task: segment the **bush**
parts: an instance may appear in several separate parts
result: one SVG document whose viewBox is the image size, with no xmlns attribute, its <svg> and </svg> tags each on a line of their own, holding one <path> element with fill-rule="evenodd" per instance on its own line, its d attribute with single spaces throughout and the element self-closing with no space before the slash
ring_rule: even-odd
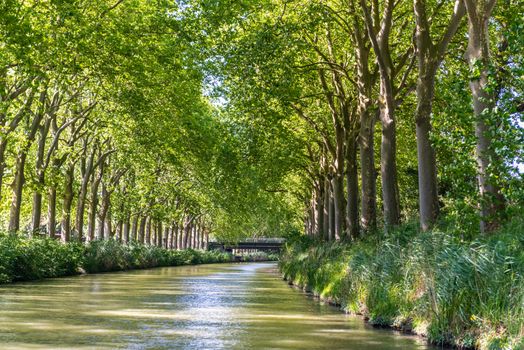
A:
<svg viewBox="0 0 524 350">
<path fill-rule="evenodd" d="M 233 260 L 230 254 L 213 251 L 201 251 L 189 249 L 180 251 L 163 249 L 155 246 L 149 246 L 140 244 L 133 242 L 129 244 L 123 244 L 115 240 L 101 240 L 91 242 L 86 246 L 84 267 L 86 271 L 90 273 L 137 269 L 167 266 L 174 266 L 224 262 L 229 262 Z"/>
<path fill-rule="evenodd" d="M 71 275 L 84 271 L 90 273 L 104 272 L 167 266 L 173 266 L 210 263 L 230 262 L 234 260 L 231 254 L 215 251 L 199 251 L 190 249 L 181 251 L 169 250 L 153 246 L 149 246 L 136 243 L 123 244 L 113 239 L 93 241 L 85 245 L 73 242 L 64 244 L 56 240 L 45 238 L 28 238 L 22 235 L 0 234 L 0 284 L 5 283 Z"/>
<path fill-rule="evenodd" d="M 190 249 L 178 251 L 140 244 L 135 242 L 125 244 L 113 239 L 92 241 L 85 245 L 73 242 L 64 244 L 59 241 L 46 238 L 28 238 L 22 235 L 0 234 L 0 284 L 5 283 L 71 275 L 84 271 L 90 273 L 105 272 L 158 267 L 230 262 L 234 260 L 233 256 L 229 253 L 217 251 L 203 251 Z M 258 261 L 263 258 L 269 258 L 265 253 L 251 256 L 247 256 L 243 261 Z"/>
<path fill-rule="evenodd" d="M 2 234 L 0 237 L 0 283 L 4 283 L 16 281 L 30 280 L 76 274 L 83 261 L 83 255 L 84 249 L 80 244 L 72 243 L 65 245 L 57 241 L 46 238 L 26 238 L 22 236 Z"/>
<path fill-rule="evenodd" d="M 285 278 L 312 291 L 319 296 L 341 304 L 344 309 L 365 315 L 372 324 L 391 326 L 427 335 L 432 342 L 452 344 L 465 347 L 517 349 L 524 327 L 524 220 L 518 217 L 500 232 L 490 237 L 463 242 L 453 233 L 435 231 L 421 234 L 414 225 L 406 225 L 384 237 L 374 236 L 351 245 L 340 243 L 324 243 L 303 239 L 289 242 L 281 257 L 280 266 Z"/>
<path fill-rule="evenodd" d="M 256 252 L 245 254 L 240 256 L 240 260 L 242 261 L 249 262 L 254 262 L 259 261 L 257 262 L 268 261 L 277 261 L 279 256 L 275 253 L 270 252 L 270 253 L 265 252 L 263 251 L 259 251 L 261 252 Z"/>
</svg>

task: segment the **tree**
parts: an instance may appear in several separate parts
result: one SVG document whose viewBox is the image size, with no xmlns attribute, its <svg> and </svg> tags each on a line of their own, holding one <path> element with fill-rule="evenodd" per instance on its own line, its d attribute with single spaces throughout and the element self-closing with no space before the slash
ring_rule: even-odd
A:
<svg viewBox="0 0 524 350">
<path fill-rule="evenodd" d="M 429 229 L 435 222 L 438 216 L 439 209 L 437 183 L 437 171 L 435 153 L 430 141 L 432 104 L 434 96 L 436 73 L 445 55 L 449 43 L 456 32 L 465 13 L 464 5 L 462 0 L 455 1 L 453 12 L 447 22 L 446 29 L 435 41 L 432 36 L 426 0 L 414 0 L 414 11 L 416 23 L 416 52 L 418 64 L 418 75 L 416 88 L 417 96 L 417 107 L 415 111 L 415 115 L 417 142 L 420 221 L 421 226 L 424 231 Z M 437 22 L 437 18 L 432 18 L 432 22 Z"/>
<path fill-rule="evenodd" d="M 493 63 L 490 54 L 489 21 L 496 2 L 495 0 L 482 0 L 476 1 L 464 0 L 468 18 L 468 45 L 467 54 L 469 65 L 473 75 L 469 83 L 472 95 L 472 100 L 475 117 L 475 134 L 477 139 L 476 156 L 478 167 L 478 180 L 481 199 L 481 232 L 491 232 L 501 225 L 497 214 L 505 207 L 505 200 L 496 179 L 497 175 L 492 165 L 496 156 L 492 144 L 494 133 L 490 120 L 493 116 L 493 110 L 496 104 L 495 96 L 489 82 L 490 71 Z M 495 172 L 494 176 L 489 174 Z"/>
</svg>

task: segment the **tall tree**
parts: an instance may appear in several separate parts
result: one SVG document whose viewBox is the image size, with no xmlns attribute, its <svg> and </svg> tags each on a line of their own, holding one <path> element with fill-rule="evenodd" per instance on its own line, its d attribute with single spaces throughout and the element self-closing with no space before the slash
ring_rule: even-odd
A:
<svg viewBox="0 0 524 350">
<path fill-rule="evenodd" d="M 476 150 L 476 156 L 478 167 L 478 181 L 481 199 L 481 232 L 491 232 L 501 225 L 497 214 L 505 207 L 505 199 L 497 182 L 497 170 L 493 166 L 496 155 L 492 144 L 495 133 L 492 120 L 494 116 L 494 109 L 496 105 L 496 101 L 493 89 L 490 85 L 490 71 L 493 64 L 490 52 L 490 39 L 489 22 L 497 0 L 464 0 L 468 18 L 468 43 L 467 54 L 469 65 L 473 75 L 469 84 L 471 90 L 473 107 L 475 118 L 475 134 L 477 139 Z"/>
<path fill-rule="evenodd" d="M 439 210 L 437 184 L 437 170 L 435 152 L 430 139 L 432 105 L 435 89 L 435 78 L 438 69 L 445 55 L 448 45 L 458 28 L 461 20 L 465 13 L 464 5 L 462 0 L 455 1 L 454 8 L 447 22 L 446 29 L 436 39 L 432 33 L 432 24 L 429 19 L 430 15 L 427 7 L 426 0 L 414 0 L 414 11 L 416 23 L 416 52 L 418 63 L 418 73 L 416 89 L 417 95 L 417 105 L 415 113 L 417 144 L 418 175 L 420 222 L 422 229 L 427 230 L 435 223 Z M 433 26 L 437 25 L 438 20 L 437 13 L 433 13 Z M 437 10 L 441 12 L 442 8 Z"/>
</svg>

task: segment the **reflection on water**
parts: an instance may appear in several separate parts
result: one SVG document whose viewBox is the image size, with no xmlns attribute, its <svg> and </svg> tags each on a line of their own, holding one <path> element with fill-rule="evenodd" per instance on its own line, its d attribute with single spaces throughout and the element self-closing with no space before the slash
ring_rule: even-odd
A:
<svg viewBox="0 0 524 350">
<path fill-rule="evenodd" d="M 429 349 L 420 339 L 401 336 L 389 331 L 375 330 L 364 324 L 360 319 L 344 315 L 331 306 L 321 304 L 303 295 L 280 280 L 273 263 L 229 264 L 166 268 L 66 278 L 19 284 L 0 287 L 0 349 L 11 349 L 234 349 Z"/>
</svg>

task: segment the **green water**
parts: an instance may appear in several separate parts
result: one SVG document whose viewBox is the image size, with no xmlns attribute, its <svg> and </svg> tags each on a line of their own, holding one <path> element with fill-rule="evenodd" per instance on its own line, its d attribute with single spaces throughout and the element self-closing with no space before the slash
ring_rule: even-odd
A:
<svg viewBox="0 0 524 350">
<path fill-rule="evenodd" d="M 363 323 L 361 319 L 345 315 L 335 308 L 321 303 L 288 286 L 279 276 L 274 263 L 253 263 L 249 264 L 222 264 L 164 268 L 118 273 L 91 275 L 17 284 L 0 287 L 0 349 L 262 349 L 429 349 L 421 339 L 399 335 L 391 331 L 373 329 Z"/>
</svg>

